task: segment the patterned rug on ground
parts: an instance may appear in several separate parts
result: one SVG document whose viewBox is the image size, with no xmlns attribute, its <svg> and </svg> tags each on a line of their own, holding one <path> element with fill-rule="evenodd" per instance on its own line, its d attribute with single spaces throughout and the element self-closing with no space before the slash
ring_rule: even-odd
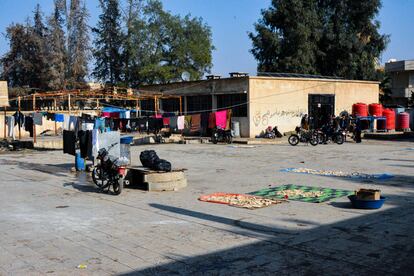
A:
<svg viewBox="0 0 414 276">
<path fill-rule="evenodd" d="M 267 188 L 257 191 L 249 193 L 249 194 L 257 196 L 261 196 L 266 198 L 277 199 L 285 199 L 301 201 L 306 202 L 316 203 L 325 202 L 335 198 L 338 198 L 354 194 L 353 191 L 337 189 L 326 188 L 306 186 L 295 185 L 289 184 L 291 185 L 284 185 L 276 187 Z"/>
<path fill-rule="evenodd" d="M 351 172 L 351 173 L 339 171 L 325 170 L 317 170 L 305 168 L 286 168 L 288 169 L 283 169 L 280 171 L 284 172 L 288 172 L 304 174 L 308 174 L 322 176 L 336 177 L 340 177 L 358 179 L 363 179 L 367 180 L 371 179 L 380 180 L 385 180 L 395 177 L 391 174 L 386 173 L 382 174 L 369 174 L 357 172 Z"/>
<path fill-rule="evenodd" d="M 269 198 L 260 197 L 252 195 L 244 194 L 222 193 L 212 193 L 214 194 L 203 195 L 199 197 L 199 200 L 206 202 L 224 204 L 235 207 L 251 209 L 255 209 L 260 208 L 267 207 L 271 205 L 287 202 L 286 200 L 282 200 Z"/>
</svg>

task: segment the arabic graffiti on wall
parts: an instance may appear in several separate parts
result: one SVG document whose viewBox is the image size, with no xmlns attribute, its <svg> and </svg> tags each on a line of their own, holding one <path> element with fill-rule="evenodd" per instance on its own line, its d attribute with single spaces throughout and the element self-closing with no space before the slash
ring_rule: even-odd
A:
<svg viewBox="0 0 414 276">
<path fill-rule="evenodd" d="M 254 116 L 253 117 L 253 123 L 254 123 L 256 127 L 260 126 L 268 126 L 269 124 L 269 120 L 276 117 L 284 117 L 297 118 L 295 117 L 301 118 L 305 113 L 306 115 L 306 110 L 305 110 L 297 109 L 299 110 L 289 111 L 282 111 L 276 110 L 272 113 L 269 109 L 265 112 L 261 112 L 260 110 L 256 111 Z"/>
</svg>

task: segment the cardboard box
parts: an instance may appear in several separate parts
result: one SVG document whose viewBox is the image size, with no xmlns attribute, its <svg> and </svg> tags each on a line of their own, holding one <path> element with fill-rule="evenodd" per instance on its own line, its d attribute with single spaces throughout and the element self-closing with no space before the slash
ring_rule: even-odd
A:
<svg viewBox="0 0 414 276">
<path fill-rule="evenodd" d="M 380 190 L 368 189 L 360 189 L 357 191 L 355 191 L 355 194 L 358 200 L 380 200 L 381 192 Z"/>
</svg>

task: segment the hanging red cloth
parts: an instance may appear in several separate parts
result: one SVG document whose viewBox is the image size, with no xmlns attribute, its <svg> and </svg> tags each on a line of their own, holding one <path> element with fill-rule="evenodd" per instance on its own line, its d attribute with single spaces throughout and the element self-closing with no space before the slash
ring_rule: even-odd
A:
<svg viewBox="0 0 414 276">
<path fill-rule="evenodd" d="M 170 118 L 168 117 L 164 117 L 163 120 L 163 125 L 165 126 L 169 126 L 170 124 Z"/>
<path fill-rule="evenodd" d="M 224 111 L 220 111 L 216 112 L 215 116 L 216 118 L 216 126 L 222 128 L 222 129 L 226 129 L 227 121 L 227 110 L 222 110 Z"/>
<path fill-rule="evenodd" d="M 208 128 L 212 129 L 216 127 L 216 121 L 215 112 L 213 112 L 209 114 L 209 119 Z"/>
</svg>

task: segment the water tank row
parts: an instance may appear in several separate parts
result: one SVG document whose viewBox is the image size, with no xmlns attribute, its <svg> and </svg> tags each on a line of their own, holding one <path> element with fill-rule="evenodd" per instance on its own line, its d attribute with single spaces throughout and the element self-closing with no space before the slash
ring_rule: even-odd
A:
<svg viewBox="0 0 414 276">
<path fill-rule="evenodd" d="M 383 106 L 380 104 L 375 103 L 368 105 L 364 103 L 357 103 L 352 106 L 352 113 L 354 116 L 358 116 L 365 117 L 369 115 L 374 116 L 383 116 Z"/>
<path fill-rule="evenodd" d="M 396 117 L 396 113 L 394 109 L 386 108 L 382 108 L 384 107 L 380 104 L 375 103 L 368 105 L 364 103 L 357 103 L 352 106 L 352 115 L 357 116 L 365 117 L 369 115 L 378 117 L 382 116 L 386 118 L 386 121 L 382 120 L 378 120 L 377 127 L 378 130 L 405 130 L 409 129 L 409 114 L 405 112 L 401 112 Z"/>
</svg>

